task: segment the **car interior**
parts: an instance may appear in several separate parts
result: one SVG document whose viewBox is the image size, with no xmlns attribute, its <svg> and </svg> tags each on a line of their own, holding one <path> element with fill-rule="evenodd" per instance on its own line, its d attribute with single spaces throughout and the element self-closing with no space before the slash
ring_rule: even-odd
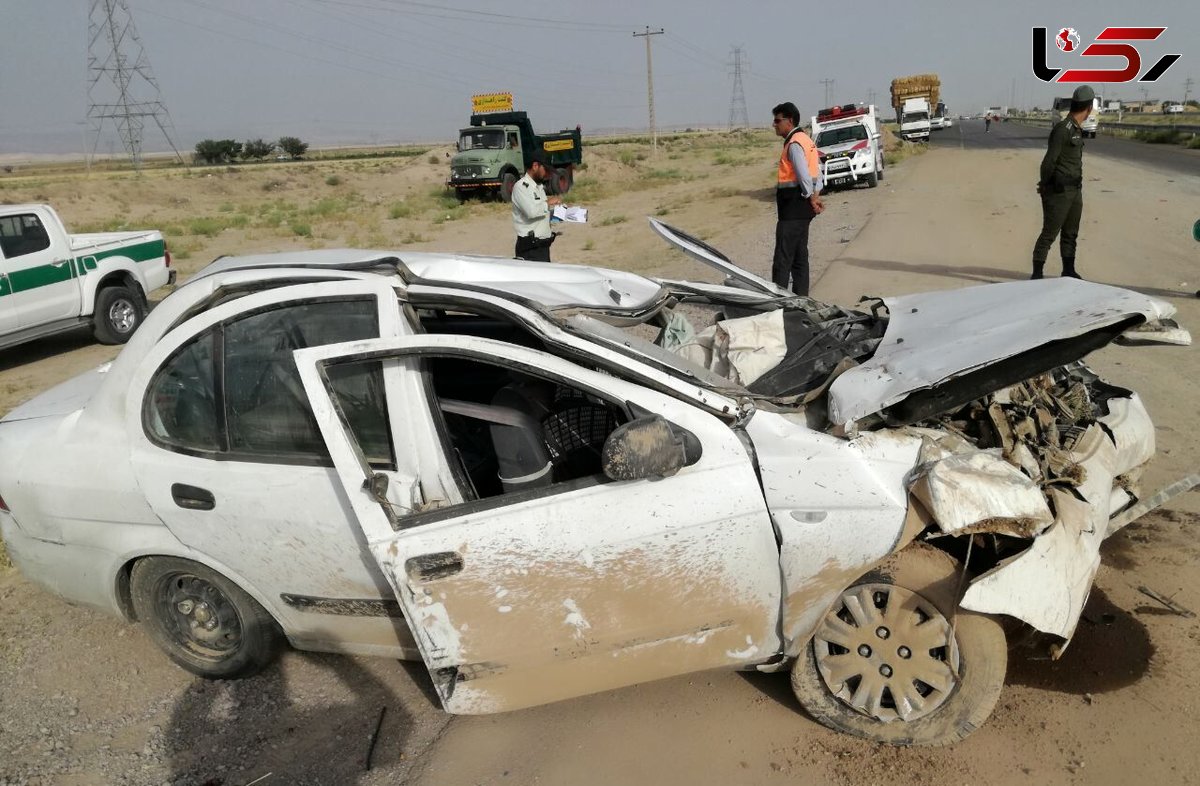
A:
<svg viewBox="0 0 1200 786">
<path fill-rule="evenodd" d="M 466 357 L 426 357 L 425 366 L 444 421 L 447 444 L 472 487 L 465 490 L 477 498 L 548 487 L 554 484 L 602 474 L 601 451 L 610 433 L 631 418 L 623 405 L 615 404 L 577 387 L 500 365 Z M 421 310 L 421 323 L 427 332 L 481 336 L 539 349 L 546 348 L 536 336 L 508 320 L 439 310 Z"/>
</svg>

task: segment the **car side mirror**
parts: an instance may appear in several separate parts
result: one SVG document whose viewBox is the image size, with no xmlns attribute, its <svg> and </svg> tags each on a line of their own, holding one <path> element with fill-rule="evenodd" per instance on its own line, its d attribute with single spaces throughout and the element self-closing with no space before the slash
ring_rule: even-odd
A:
<svg viewBox="0 0 1200 786">
<path fill-rule="evenodd" d="M 615 429 L 604 443 L 601 458 L 603 471 L 611 480 L 631 480 L 672 476 L 680 469 L 699 460 L 701 453 L 700 443 L 692 433 L 673 426 L 660 416 L 650 415 L 638 418 Z"/>
</svg>

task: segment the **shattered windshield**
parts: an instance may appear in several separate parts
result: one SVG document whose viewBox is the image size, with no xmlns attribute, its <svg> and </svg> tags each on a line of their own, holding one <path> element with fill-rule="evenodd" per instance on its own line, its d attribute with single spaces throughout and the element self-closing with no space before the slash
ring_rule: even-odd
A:
<svg viewBox="0 0 1200 786">
<path fill-rule="evenodd" d="M 502 129 L 475 129 L 462 132 L 459 144 L 459 150 L 463 151 L 479 149 L 502 149 L 504 145 L 504 133 Z"/>
<path fill-rule="evenodd" d="M 772 399 L 793 399 L 821 387 L 844 363 L 860 363 L 873 354 L 886 328 L 887 319 L 814 302 L 806 306 L 788 306 L 763 310 L 718 306 L 708 320 L 700 309 L 689 307 L 665 310 L 658 315 L 656 335 L 652 341 L 645 336 L 652 326 L 643 324 L 620 328 L 590 316 L 576 314 L 566 321 L 569 327 L 603 343 L 686 376 L 704 386 L 721 392 Z M 729 311 L 742 315 L 729 318 Z"/>
<path fill-rule="evenodd" d="M 630 330 L 620 328 L 584 314 L 576 314 L 566 320 L 566 324 L 571 328 L 603 343 L 625 350 L 693 379 L 706 387 L 729 392 L 746 392 L 729 379 L 691 362 L 681 355 L 635 334 Z"/>
</svg>

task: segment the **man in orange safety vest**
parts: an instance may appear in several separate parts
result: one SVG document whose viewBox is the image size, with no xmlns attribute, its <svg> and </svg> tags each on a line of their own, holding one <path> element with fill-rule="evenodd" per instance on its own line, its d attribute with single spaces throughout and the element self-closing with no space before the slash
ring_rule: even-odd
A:
<svg viewBox="0 0 1200 786">
<path fill-rule="evenodd" d="M 799 128 L 799 111 L 793 103 L 786 102 L 773 107 L 773 126 L 776 134 L 783 138 L 784 142 L 779 161 L 776 186 L 777 222 L 772 274 L 773 283 L 785 288 L 791 283 L 792 291 L 800 295 L 809 295 L 809 266 L 808 239 L 810 222 L 825 209 L 819 195 L 822 187 L 819 157 L 814 141 Z"/>
</svg>

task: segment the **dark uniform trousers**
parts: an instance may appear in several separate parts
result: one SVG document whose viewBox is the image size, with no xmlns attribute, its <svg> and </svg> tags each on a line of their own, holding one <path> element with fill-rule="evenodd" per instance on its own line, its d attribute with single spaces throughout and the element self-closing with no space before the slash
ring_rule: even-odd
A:
<svg viewBox="0 0 1200 786">
<path fill-rule="evenodd" d="M 548 238 L 538 238 L 530 236 L 517 237 L 514 256 L 519 259 L 530 261 L 552 262 L 550 248 L 556 237 L 552 235 Z"/>
<path fill-rule="evenodd" d="M 1061 232 L 1060 251 L 1064 274 L 1074 274 L 1077 241 L 1083 206 L 1082 189 L 1066 187 L 1060 192 L 1051 191 L 1042 195 L 1043 223 L 1041 232 L 1036 241 L 1033 253 L 1033 262 L 1035 275 L 1039 275 L 1043 269 L 1052 244 Z"/>
<path fill-rule="evenodd" d="M 816 215 L 808 198 L 801 196 L 797 188 L 777 189 L 777 203 L 779 218 L 777 223 L 772 272 L 772 281 L 779 286 L 787 289 L 790 280 L 792 291 L 797 294 L 808 296 L 810 281 L 808 240 L 811 222 Z"/>
</svg>

